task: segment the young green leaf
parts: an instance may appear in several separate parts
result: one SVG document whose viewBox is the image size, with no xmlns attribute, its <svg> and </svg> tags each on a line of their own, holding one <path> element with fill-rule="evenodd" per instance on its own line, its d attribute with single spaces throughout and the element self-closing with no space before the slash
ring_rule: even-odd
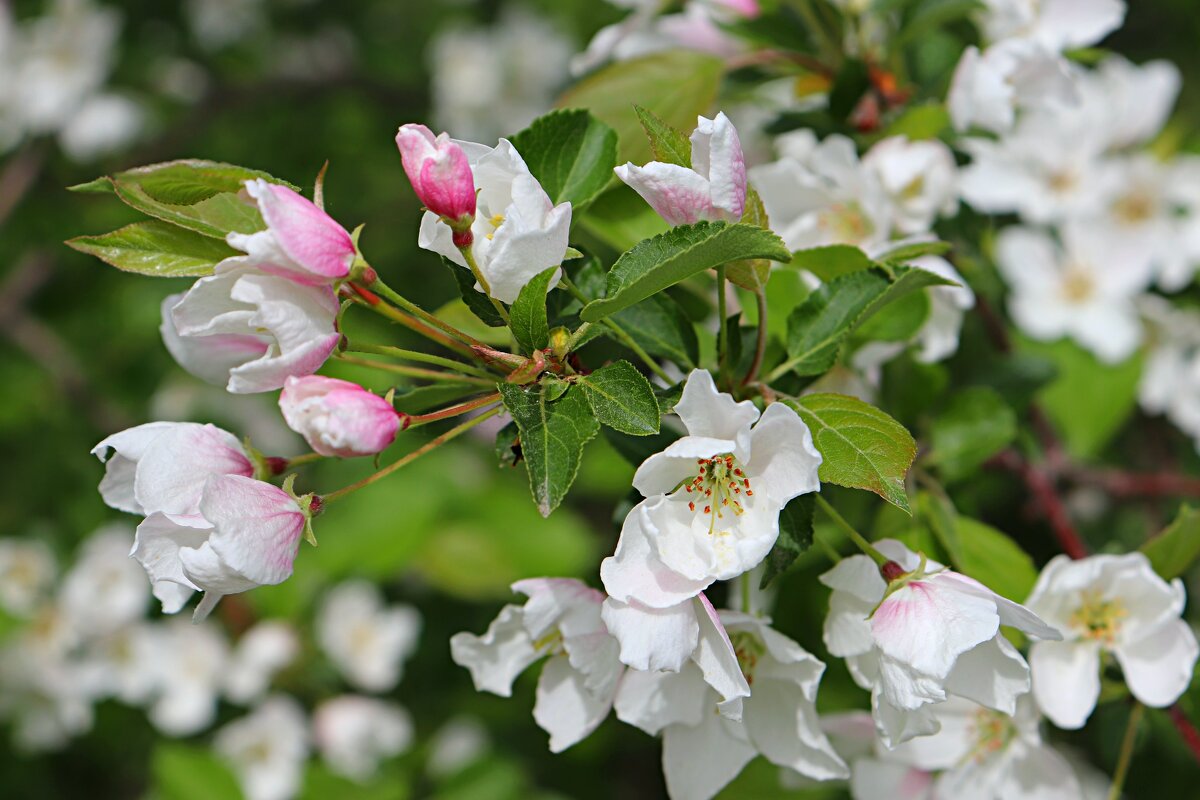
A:
<svg viewBox="0 0 1200 800">
<path fill-rule="evenodd" d="M 512 416 L 520 433 L 522 453 L 529 476 L 531 492 L 540 513 L 546 518 L 559 505 L 576 477 L 582 458 L 583 447 L 598 433 L 599 426 L 583 392 L 572 389 L 553 402 L 547 398 L 545 389 L 538 383 L 526 388 L 501 382 L 498 386 L 505 406 Z"/>
<path fill-rule="evenodd" d="M 779 373 L 790 371 L 802 376 L 823 374 L 836 363 L 842 344 L 871 304 L 886 293 L 889 283 L 878 270 L 866 270 L 843 275 L 825 283 L 792 312 L 788 319 L 787 360 L 775 371 Z"/>
<path fill-rule="evenodd" d="M 869 269 L 875 263 L 860 249 L 850 245 L 836 244 L 795 251 L 792 255 L 791 266 L 809 271 L 826 283 L 840 276 Z"/>
<path fill-rule="evenodd" d="M 853 397 L 837 394 L 813 394 L 786 402 L 797 411 L 812 432 L 815 445 L 824 458 L 818 474 L 822 482 L 871 491 L 906 512 L 911 512 L 905 489 L 905 476 L 916 454 L 916 444 L 909 431 L 880 409 Z"/>
<path fill-rule="evenodd" d="M 210 275 L 218 262 L 240 254 L 222 241 L 206 237 L 166 223 L 152 220 L 132 224 L 109 233 L 95 236 L 80 236 L 65 242 L 74 249 L 92 255 L 121 270 L 159 277 L 193 277 Z"/>
<path fill-rule="evenodd" d="M 559 268 L 555 266 L 546 269 L 531 279 L 521 290 L 510 309 L 510 325 L 515 339 L 527 353 L 547 347 L 549 330 L 546 305 L 546 295 L 551 282 L 557 276 Z"/>
<path fill-rule="evenodd" d="M 117 184 L 137 184 L 149 198 L 160 203 L 185 206 L 192 205 L 222 193 L 236 193 L 242 190 L 244 183 L 249 180 L 262 179 L 272 183 L 284 184 L 297 191 L 298 187 L 280 180 L 265 172 L 223 163 L 193 159 L 186 159 L 139 167 L 118 173 L 112 177 Z"/>
<path fill-rule="evenodd" d="M 982 582 L 998 594 L 1016 602 L 1024 602 L 1028 596 L 1037 580 L 1038 572 L 1031 557 L 1010 537 L 998 530 L 979 521 L 959 515 L 955 521 L 961 550 L 960 562 L 956 565 L 961 572 Z"/>
<path fill-rule="evenodd" d="M 879 260 L 900 264 L 923 256 L 934 255 L 941 255 L 951 250 L 951 244 L 936 239 L 935 241 L 911 243 L 899 246 L 887 251 L 878 256 Z"/>
<path fill-rule="evenodd" d="M 1183 504 L 1174 521 L 1159 534 L 1142 545 L 1140 551 L 1147 556 L 1156 572 L 1166 580 L 1171 580 L 1181 575 L 1191 567 L 1200 555 L 1200 511 Z"/>
<path fill-rule="evenodd" d="M 813 494 L 805 494 L 794 498 L 786 504 L 779 514 L 779 536 L 767 556 L 759 588 L 764 589 L 779 575 L 786 571 L 796 559 L 811 547 L 813 540 L 813 521 L 815 502 Z"/>
<path fill-rule="evenodd" d="M 612 318 L 634 341 L 651 355 L 671 359 L 685 369 L 695 368 L 699 361 L 699 343 L 695 328 L 678 302 L 665 293 L 660 293 L 615 314 Z"/>
<path fill-rule="evenodd" d="M 507 326 L 505 322 L 495 307 L 486 296 L 475 288 L 476 280 L 470 270 L 451 261 L 443 256 L 440 260 L 451 272 L 465 306 L 470 310 L 472 314 L 489 327 L 498 328 Z M 543 292 L 542 300 L 543 306 L 545 301 Z"/>
<path fill-rule="evenodd" d="M 775 233 L 751 225 L 717 222 L 700 222 L 692 225 L 680 226 L 638 244 L 618 258 L 607 277 L 605 297 L 593 301 L 583 308 L 580 315 L 584 321 L 594 322 L 634 304 L 696 273 L 740 259 L 759 258 L 787 261 L 791 255 Z"/>
<path fill-rule="evenodd" d="M 512 143 L 554 203 L 571 202 L 575 208 L 595 198 L 613 178 L 613 169 L 616 165 L 618 138 L 613 129 L 582 109 L 562 109 L 537 118 L 530 126 L 513 137 Z"/>
<path fill-rule="evenodd" d="M 931 463 L 936 464 L 943 478 L 949 481 L 966 477 L 993 455 L 1011 443 L 1017 437 L 1018 427 L 1016 414 L 994 389 L 978 386 L 961 389 L 953 395 L 946 409 L 934 417 L 931 429 Z"/>
<path fill-rule="evenodd" d="M 691 169 L 691 144 L 687 136 L 669 125 L 645 108 L 635 105 L 634 109 L 640 123 L 649 141 L 654 160 Z"/>
<path fill-rule="evenodd" d="M 629 362 L 621 360 L 605 366 L 579 379 L 577 384 L 583 391 L 597 420 L 607 426 L 627 434 L 641 436 L 656 434 L 660 427 L 660 411 L 656 396 L 648 380 Z"/>
</svg>

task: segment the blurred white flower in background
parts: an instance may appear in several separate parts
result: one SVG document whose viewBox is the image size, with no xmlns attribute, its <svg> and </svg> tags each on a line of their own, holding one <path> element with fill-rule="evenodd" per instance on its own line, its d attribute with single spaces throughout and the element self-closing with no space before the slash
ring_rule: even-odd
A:
<svg viewBox="0 0 1200 800">
<path fill-rule="evenodd" d="M 348 682 L 359 689 L 372 692 L 386 692 L 395 687 L 402 675 L 403 663 L 415 650 L 421 626 L 420 614 L 414 608 L 404 605 L 386 606 L 380 590 L 368 581 L 356 580 L 342 583 L 327 593 L 318 612 L 316 623 L 316 635 L 321 648 Z"/>
<path fill-rule="evenodd" d="M 263 0 L 186 0 L 184 7 L 186 19 L 194 38 L 206 50 L 218 50 L 244 40 L 264 27 L 266 20 Z"/>
<path fill-rule="evenodd" d="M 283 621 L 267 620 L 258 623 L 244 633 L 238 641 L 224 675 L 224 693 L 229 700 L 244 705 L 260 699 L 267 691 L 274 676 L 294 661 L 300 653 L 299 637 L 291 625 Z"/>
<path fill-rule="evenodd" d="M 228 644 L 215 626 L 206 623 L 196 624 L 181 618 L 162 623 L 162 639 L 156 654 L 159 670 L 156 698 L 149 710 L 150 721 L 162 732 L 171 736 L 189 735 L 205 729 L 215 720 L 219 693 L 229 655 Z"/>
<path fill-rule="evenodd" d="M 94 532 L 83 544 L 76 562 L 63 578 L 60 589 L 60 601 L 64 611 L 79 630 L 92 636 L 119 628 L 143 616 L 151 596 L 144 572 L 129 556 L 134 540 L 130 526 L 123 523 L 112 523 Z"/>
<path fill-rule="evenodd" d="M 247 800 L 286 800 L 294 796 L 300 788 L 305 764 L 309 752 L 308 727 L 303 710 L 293 697 L 273 694 L 247 715 L 227 724 L 216 732 L 214 743 L 215 751 L 232 766 Z"/>
<path fill-rule="evenodd" d="M 412 721 L 406 711 L 396 704 L 373 698 L 354 695 L 343 695 L 321 703 L 313 712 L 313 737 L 315 745 L 328 765 L 333 771 L 359 782 L 366 782 L 376 774 L 380 761 L 396 756 L 408 749 L 414 737 Z"/>
<path fill-rule="evenodd" d="M 54 556 L 48 545 L 41 541 L 12 538 L 0 539 L 0 608 L 16 617 L 25 617 L 32 613 L 39 601 L 49 590 L 56 576 L 56 564 Z"/>
</svg>

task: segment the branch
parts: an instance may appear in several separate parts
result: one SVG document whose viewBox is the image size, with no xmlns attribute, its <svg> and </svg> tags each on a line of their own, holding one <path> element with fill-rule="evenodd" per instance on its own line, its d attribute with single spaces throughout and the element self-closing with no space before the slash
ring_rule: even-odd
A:
<svg viewBox="0 0 1200 800">
<path fill-rule="evenodd" d="M 1047 469 L 1031 463 L 1014 450 L 1007 450 L 988 460 L 990 465 L 1006 469 L 1020 476 L 1043 512 L 1063 552 L 1075 560 L 1089 556 L 1089 549 L 1071 521 L 1064 503 L 1058 495 L 1054 479 Z"/>
</svg>

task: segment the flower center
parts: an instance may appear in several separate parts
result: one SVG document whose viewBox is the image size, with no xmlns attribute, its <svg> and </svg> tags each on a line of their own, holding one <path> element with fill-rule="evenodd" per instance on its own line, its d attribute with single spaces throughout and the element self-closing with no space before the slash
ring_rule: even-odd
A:
<svg viewBox="0 0 1200 800">
<path fill-rule="evenodd" d="M 495 214 L 487 218 L 487 222 L 493 229 L 485 235 L 488 240 L 492 240 L 496 231 L 505 221 L 505 218 L 503 214 Z"/>
<path fill-rule="evenodd" d="M 558 655 L 564 653 L 563 638 L 560 630 L 556 627 L 546 632 L 542 637 L 532 643 L 535 651 L 548 655 Z"/>
<path fill-rule="evenodd" d="M 734 514 L 741 515 L 745 510 L 739 498 L 753 496 L 750 482 L 736 458 L 731 453 L 696 460 L 699 468 L 696 478 L 683 484 L 686 493 L 694 495 L 696 499 L 689 501 L 689 509 L 693 511 L 702 506 L 704 514 L 712 515 L 714 520 L 723 517 L 724 510 L 732 510 Z"/>
<path fill-rule="evenodd" d="M 1004 749 L 1016 738 L 1017 730 L 1012 717 L 991 709 L 981 709 L 976 712 L 975 717 L 969 728 L 969 733 L 975 742 L 965 758 L 979 762 L 985 761 L 991 755 Z"/>
<path fill-rule="evenodd" d="M 1143 191 L 1134 191 L 1120 198 L 1113 204 L 1112 209 L 1115 216 L 1124 223 L 1132 225 L 1146 221 L 1153 215 L 1154 207 L 1153 200 Z"/>
<path fill-rule="evenodd" d="M 873 227 L 868 220 L 857 202 L 835 204 L 829 207 L 828 211 L 819 218 L 819 226 L 830 231 L 836 240 L 846 242 L 858 242 L 863 240 L 873 232 Z"/>
<path fill-rule="evenodd" d="M 1120 631 L 1123 621 L 1129 614 L 1121 600 L 1103 598 L 1098 591 L 1085 591 L 1081 603 L 1072 614 L 1069 621 L 1072 627 L 1080 631 L 1083 637 L 1109 645 L 1113 644 L 1117 635 Z"/>
<path fill-rule="evenodd" d="M 1074 265 L 1067 268 L 1062 280 L 1061 291 L 1064 298 L 1070 303 L 1080 303 L 1086 300 L 1093 294 L 1095 287 L 1094 281 L 1088 272 L 1080 267 Z"/>
<path fill-rule="evenodd" d="M 1074 188 L 1078 182 L 1077 177 L 1073 171 L 1067 170 L 1061 170 L 1050 174 L 1047 181 L 1049 188 L 1054 192 L 1060 194 L 1067 192 Z"/>
<path fill-rule="evenodd" d="M 746 631 L 738 631 L 729 633 L 730 641 L 734 650 L 740 669 L 748 684 L 753 685 L 754 672 L 760 659 L 766 652 L 764 643 L 755 635 Z"/>
</svg>

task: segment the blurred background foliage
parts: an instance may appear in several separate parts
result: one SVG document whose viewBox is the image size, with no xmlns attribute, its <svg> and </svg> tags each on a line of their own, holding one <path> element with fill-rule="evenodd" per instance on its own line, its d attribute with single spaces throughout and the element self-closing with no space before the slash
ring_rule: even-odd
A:
<svg viewBox="0 0 1200 800">
<path fill-rule="evenodd" d="M 188 283 L 126 276 L 60 244 L 70 236 L 107 231 L 138 218 L 120 203 L 66 192 L 63 188 L 129 166 L 182 157 L 200 157 L 255 167 L 307 188 L 327 159 L 326 208 L 348 227 L 364 223 L 363 249 L 389 283 L 431 309 L 457 294 L 449 271 L 415 246 L 419 206 L 407 185 L 392 138 L 399 123 L 432 123 L 430 48 L 437 32 L 453 26 L 493 26 L 517 10 L 560 31 L 574 51 L 623 12 L 596 0 L 272 0 L 119 1 L 124 23 L 112 83 L 140 97 L 149 110 L 149 129 L 137 145 L 105 161 L 80 165 L 46 141 L 33 141 L 4 156 L 0 204 L 8 213 L 0 227 L 0 536 L 37 537 L 50 543 L 64 565 L 80 539 L 114 516 L 95 492 L 102 469 L 87 451 L 107 433 L 151 419 L 207 420 L 247 435 L 272 455 L 299 452 L 300 441 L 279 420 L 272 396 L 234 396 L 190 378 L 173 363 L 157 335 L 160 301 Z M 661 797 L 658 743 L 611 719 L 581 745 L 553 758 L 530 715 L 535 673 L 523 676 L 511 701 L 473 691 L 468 674 L 451 663 L 447 641 L 455 631 L 483 631 L 517 578 L 539 575 L 575 575 L 594 582 L 599 560 L 614 544 L 613 508 L 626 500 L 633 467 L 597 439 L 569 501 L 548 521 L 530 503 L 522 470 L 497 468 L 489 441 L 459 443 L 338 505 L 318 521 L 319 548 L 303 551 L 291 581 L 222 601 L 221 622 L 236 630 L 258 616 L 293 618 L 305 631 L 321 588 L 345 577 L 364 576 L 420 609 L 425 621 L 421 645 L 394 697 L 413 713 L 419 745 L 361 788 L 311 766 L 304 797 L 399 798 Z M 60 752 L 29 757 L 0 742 L 0 796 L 7 798 L 156 797 L 165 800 L 217 800 L 238 795 L 233 780 L 197 739 L 180 742 L 159 738 L 141 712 L 110 701 L 99 707 L 95 729 Z M 1147 468 L 1168 458 L 1196 470 L 1191 444 L 1160 420 L 1131 419 L 1137 374 L 1104 373 L 1071 345 L 1026 345 L 1031 357 L 1050 357 L 1060 371 L 1042 396 L 1073 454 Z M 1200 152 L 1200 15 L 1194 0 L 1136 0 L 1124 27 L 1104 44 L 1134 59 L 1169 58 L 1185 75 L 1183 94 L 1168 133 L 1180 149 Z M 978 319 L 970 318 L 957 357 L 933 368 L 903 358 L 890 365 L 883 406 L 912 428 L 939 403 L 938 386 L 967 384 L 989 351 Z M 968 484 L 953 486 L 959 510 L 1012 534 L 1040 564 L 1055 553 L 1049 536 L 1024 514 L 1027 498 L 1009 476 L 970 470 Z M 811 550 L 781 584 L 775 625 L 818 655 L 826 598 L 813 576 L 827 567 L 821 553 Z M 1196 766 L 1157 714 L 1152 746 L 1142 745 L 1129 786 L 1129 796 L 1194 796 Z M 453 777 L 433 779 L 424 769 L 429 737 L 447 720 L 465 713 L 483 721 L 492 741 L 485 754 Z M 1132 550 L 1147 536 L 1146 512 L 1166 523 L 1175 510 L 1166 504 L 1103 511 L 1082 526 L 1092 543 Z M 864 528 L 928 538 L 928 533 L 871 496 L 838 493 L 835 503 Z M 1085 733 L 1063 735 L 1105 769 L 1114 762 L 1124 717 L 1103 705 Z M 775 769 L 757 761 L 721 797 L 776 797 L 782 792 Z M 842 664 L 832 662 L 820 692 L 823 711 L 863 705 Z M 304 488 L 332 489 L 369 472 L 369 462 L 312 466 L 302 476 Z M 228 23 L 249 6 L 255 11 L 241 33 L 223 44 L 204 43 L 196 21 L 203 7 Z M 286 674 L 282 685 L 302 698 L 322 696 L 329 674 Z M 328 372 L 386 390 L 378 375 L 333 364 Z M 29 189 L 18 195 L 11 168 L 18 164 L 32 172 Z M 21 0 L 13 5 L 16 18 L 40 12 L 43 3 Z M 1200 691 L 1192 691 L 1183 707 L 1200 712 Z M 1084 517 L 1095 497 L 1071 498 Z M 839 790 L 803 791 L 805 797 L 838 797 Z M 923 45 L 934 51 L 945 43 L 931 35 Z M 568 87 L 566 70 L 551 91 Z"/>
</svg>

